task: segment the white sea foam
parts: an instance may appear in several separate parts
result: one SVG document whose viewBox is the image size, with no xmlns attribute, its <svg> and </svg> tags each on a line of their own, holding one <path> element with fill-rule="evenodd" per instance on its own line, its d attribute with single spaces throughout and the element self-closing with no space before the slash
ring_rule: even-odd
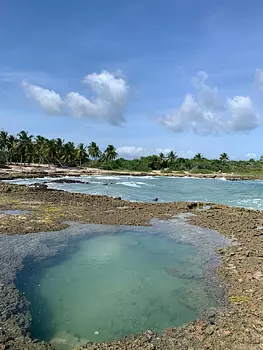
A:
<svg viewBox="0 0 263 350">
<path fill-rule="evenodd" d="M 137 184 L 138 183 L 132 182 L 118 182 L 115 184 L 120 185 L 131 187 L 135 187 L 139 188 L 142 187 Z"/>
<path fill-rule="evenodd" d="M 156 185 L 152 184 L 151 184 L 143 182 L 138 182 L 137 180 L 136 184 L 141 185 L 147 186 L 149 187 L 153 187 Z"/>
<path fill-rule="evenodd" d="M 100 180 L 98 179 L 111 180 L 120 180 L 123 178 L 119 176 L 94 176 L 94 178 Z"/>
</svg>

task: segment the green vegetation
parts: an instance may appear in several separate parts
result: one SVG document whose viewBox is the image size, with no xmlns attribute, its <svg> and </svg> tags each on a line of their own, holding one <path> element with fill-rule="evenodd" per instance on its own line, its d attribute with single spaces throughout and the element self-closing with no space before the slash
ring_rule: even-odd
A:
<svg viewBox="0 0 263 350">
<path fill-rule="evenodd" d="M 91 142 L 88 148 L 82 143 L 76 146 L 73 142 L 69 142 L 65 143 L 61 138 L 53 139 L 48 139 L 40 135 L 35 137 L 27 132 L 22 130 L 17 136 L 10 135 L 5 131 L 0 131 L 0 166 L 10 163 L 24 163 L 52 164 L 60 166 L 79 166 L 86 165 L 93 160 L 94 162 L 99 161 L 102 163 L 113 161 L 117 156 L 117 152 L 113 145 L 108 146 L 103 153 L 100 150 L 95 142 Z"/>
<path fill-rule="evenodd" d="M 258 160 L 251 159 L 248 161 L 240 161 L 229 160 L 228 154 L 224 152 L 220 155 L 219 159 L 207 159 L 201 153 L 197 153 L 192 159 L 183 158 L 178 156 L 175 151 L 171 151 L 167 154 L 151 155 L 137 159 L 129 160 L 123 158 L 119 158 L 116 149 L 113 145 L 109 145 L 102 152 L 96 142 L 91 142 L 87 147 L 82 143 L 76 146 L 73 142 L 65 142 L 61 138 L 53 139 L 48 139 L 40 135 L 35 137 L 31 135 L 26 131 L 22 131 L 15 136 L 9 134 L 5 131 L 0 131 L 0 168 L 11 163 L 20 163 L 53 164 L 59 166 L 87 166 L 97 168 L 102 168 L 108 170 L 121 170 L 146 172 L 154 170 L 159 170 L 166 174 L 171 171 L 208 174 L 216 172 L 233 173 L 243 175 L 263 175 L 263 157 Z"/>
<path fill-rule="evenodd" d="M 245 296 L 230 296 L 229 298 L 229 302 L 232 303 L 248 302 L 249 301 L 249 297 Z"/>
</svg>

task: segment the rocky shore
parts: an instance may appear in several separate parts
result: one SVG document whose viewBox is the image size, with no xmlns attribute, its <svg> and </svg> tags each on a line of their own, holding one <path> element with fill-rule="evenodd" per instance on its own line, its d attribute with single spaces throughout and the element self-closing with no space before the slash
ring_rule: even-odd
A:
<svg viewBox="0 0 263 350">
<path fill-rule="evenodd" d="M 139 335 L 132 335 L 120 340 L 107 343 L 87 344 L 82 349 L 96 350 L 105 349 L 165 349 L 169 350 L 194 349 L 212 349 L 255 350 L 263 349 L 263 230 L 263 212 L 239 208 L 231 208 L 225 205 L 210 204 L 209 209 L 200 211 L 202 203 L 193 204 L 185 203 L 134 203 L 104 196 L 94 196 L 82 194 L 70 193 L 42 188 L 13 185 L 0 182 L 0 210 L 22 210 L 27 212 L 14 215 L 10 213 L 0 212 L 0 233 L 9 235 L 33 233 L 63 229 L 67 226 L 66 221 L 73 221 L 86 223 L 120 225 L 149 225 L 149 220 L 157 218 L 166 220 L 177 214 L 190 212 L 196 215 L 189 218 L 191 224 L 215 230 L 239 243 L 219 250 L 223 261 L 218 271 L 219 275 L 228 285 L 228 308 L 219 312 L 211 313 L 202 319 L 182 327 L 168 329 L 159 335 L 149 331 Z M 0 280 L 0 293 L 9 298 L 0 298 L 0 349 L 28 350 L 35 349 L 53 349 L 50 345 L 32 340 L 28 332 L 30 317 L 27 310 L 27 302 L 19 293 L 11 281 L 8 285 Z"/>
<path fill-rule="evenodd" d="M 231 181 L 250 180 L 263 180 L 263 175 L 244 175 L 224 173 L 219 172 L 215 173 L 204 174 L 198 173 L 196 174 L 188 172 L 165 171 L 158 171 L 158 170 L 149 172 L 127 171 L 115 171 L 92 168 L 61 168 L 53 166 L 39 165 L 40 166 L 34 165 L 26 166 L 10 165 L 9 167 L 0 169 L 0 180 L 9 180 L 21 178 L 32 178 L 55 177 L 59 177 L 68 176 L 73 177 L 94 175 L 95 176 L 109 175 L 114 176 L 158 176 L 181 177 L 204 178 L 224 178 Z"/>
</svg>

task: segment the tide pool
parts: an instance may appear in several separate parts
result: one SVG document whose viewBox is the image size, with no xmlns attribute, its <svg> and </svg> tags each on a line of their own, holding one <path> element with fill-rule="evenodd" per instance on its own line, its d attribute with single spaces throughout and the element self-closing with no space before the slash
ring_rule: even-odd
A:
<svg viewBox="0 0 263 350">
<path fill-rule="evenodd" d="M 15 237 L 18 252 L 22 245 L 27 250 L 26 243 L 30 240 L 31 248 L 21 260 L 24 267 L 17 272 L 16 281 L 18 288 L 29 301 L 32 318 L 31 332 L 33 337 L 50 342 L 58 350 L 66 350 L 89 341 L 104 341 L 120 338 L 128 334 L 142 332 L 148 329 L 159 331 L 171 326 L 178 326 L 197 319 L 207 310 L 221 305 L 224 295 L 224 287 L 216 276 L 215 271 L 221 259 L 215 252 L 216 247 L 223 247 L 230 242 L 214 231 L 210 231 L 187 224 L 183 216 L 167 222 L 155 220 L 152 227 L 120 227 L 97 225 L 75 225 L 61 232 L 43 233 L 34 236 Z"/>
</svg>

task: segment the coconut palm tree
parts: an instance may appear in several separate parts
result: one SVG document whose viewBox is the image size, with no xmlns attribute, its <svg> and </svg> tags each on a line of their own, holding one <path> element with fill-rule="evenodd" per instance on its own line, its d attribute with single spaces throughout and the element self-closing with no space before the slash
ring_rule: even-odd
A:
<svg viewBox="0 0 263 350">
<path fill-rule="evenodd" d="M 197 153 L 194 157 L 193 159 L 197 160 L 201 160 L 205 158 L 203 156 L 201 153 Z"/>
<path fill-rule="evenodd" d="M 219 160 L 223 162 L 225 162 L 229 160 L 229 157 L 227 153 L 224 152 L 220 154 L 220 156 Z"/>
<path fill-rule="evenodd" d="M 40 163 L 44 163 L 45 161 L 46 148 L 46 144 L 48 140 L 44 137 L 40 135 L 38 135 L 35 137 L 34 144 L 34 153 L 35 161 L 37 161 L 40 165 Z"/>
<path fill-rule="evenodd" d="M 18 141 L 17 148 L 20 155 L 21 164 L 22 163 L 26 161 L 26 156 L 29 155 L 30 155 L 30 150 L 31 152 L 33 147 L 32 142 L 32 140 L 33 136 L 28 134 L 28 132 L 23 130 L 18 135 Z"/>
<path fill-rule="evenodd" d="M 54 164 L 56 163 L 57 155 L 57 146 L 55 138 L 50 140 L 46 140 L 44 143 L 43 151 L 45 156 L 48 161 L 49 164 Z"/>
<path fill-rule="evenodd" d="M 7 153 L 8 137 L 8 132 L 2 130 L 1 132 L 0 130 L 0 150 L 2 151 L 3 157 L 4 157 L 6 162 L 7 162 Z"/>
<path fill-rule="evenodd" d="M 103 158 L 104 160 L 109 161 L 116 159 L 118 155 L 116 151 L 116 148 L 112 145 L 108 145 L 103 154 Z"/>
<path fill-rule="evenodd" d="M 101 157 L 101 153 L 102 154 L 100 150 L 98 144 L 97 146 L 96 142 L 91 142 L 88 147 L 88 152 L 89 156 L 93 158 L 93 160 L 96 160 Z"/>
<path fill-rule="evenodd" d="M 14 135 L 9 135 L 7 145 L 8 154 L 8 158 L 9 162 L 12 162 L 16 160 L 15 156 L 17 155 L 17 140 Z"/>
<path fill-rule="evenodd" d="M 166 158 L 163 152 L 160 152 L 159 155 L 160 167 L 165 167 L 166 163 Z"/>
<path fill-rule="evenodd" d="M 66 142 L 68 143 L 64 144 L 63 149 L 61 160 L 67 165 L 73 165 L 75 162 L 75 146 L 73 142 Z"/>
<path fill-rule="evenodd" d="M 160 152 L 159 155 L 160 160 L 163 161 L 165 160 L 165 156 L 164 153 Z"/>
<path fill-rule="evenodd" d="M 76 153 L 76 159 L 79 163 L 80 167 L 86 160 L 87 162 L 88 156 L 88 155 L 86 151 L 86 148 L 83 143 L 80 143 L 77 147 L 75 151 Z"/>
<path fill-rule="evenodd" d="M 0 149 L 4 151 L 6 150 L 8 141 L 8 132 L 7 132 L 3 130 L 1 131 L 0 132 Z"/>
<path fill-rule="evenodd" d="M 170 151 L 167 156 L 168 163 L 173 163 L 177 158 L 176 152 L 172 151 Z"/>
</svg>

